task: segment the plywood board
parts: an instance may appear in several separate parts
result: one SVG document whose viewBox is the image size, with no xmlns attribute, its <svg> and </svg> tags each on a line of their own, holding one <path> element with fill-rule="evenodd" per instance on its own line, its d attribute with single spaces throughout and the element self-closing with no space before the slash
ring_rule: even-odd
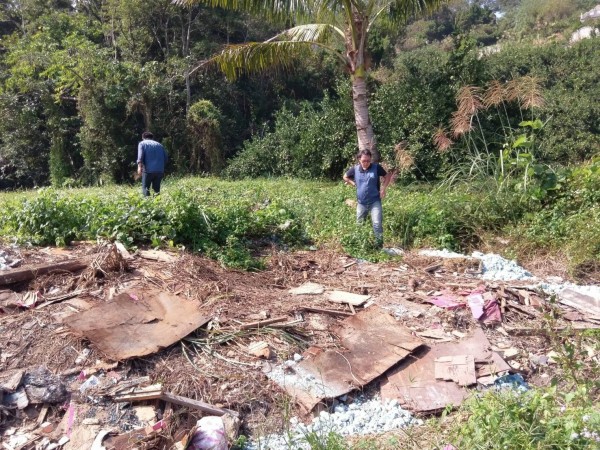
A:
<svg viewBox="0 0 600 450">
<path fill-rule="evenodd" d="M 105 355 L 114 360 L 119 360 L 152 354 L 176 342 L 208 322 L 210 318 L 200 312 L 198 304 L 158 290 L 142 289 L 131 289 L 113 297 L 112 301 L 97 305 L 87 310 L 70 316 L 64 319 L 64 323 L 74 332 L 86 338 Z"/>
<path fill-rule="evenodd" d="M 441 357 L 459 355 L 472 355 L 477 363 L 477 376 L 506 371 L 510 368 L 497 354 L 491 351 L 490 344 L 482 330 L 478 328 L 470 337 L 460 341 L 435 344 L 415 354 L 415 358 L 405 359 L 389 374 L 382 384 L 381 391 L 382 399 L 397 399 L 405 408 L 418 412 L 434 412 L 442 409 L 449 405 L 459 406 L 467 396 L 469 391 L 452 381 L 436 380 L 435 375 L 435 359 Z"/>
<path fill-rule="evenodd" d="M 281 382 L 282 387 L 296 399 L 300 405 L 309 411 L 324 399 L 337 397 L 363 386 L 381 375 L 422 345 L 422 341 L 411 334 L 410 330 L 402 325 L 381 308 L 374 306 L 344 320 L 335 331 L 341 339 L 341 343 L 345 349 L 324 351 L 309 359 L 304 360 L 295 367 L 301 379 L 315 379 L 317 386 L 307 387 L 304 383 Z"/>
<path fill-rule="evenodd" d="M 475 360 L 473 355 L 457 355 L 453 356 L 446 356 L 435 359 L 435 378 L 458 383 L 459 386 L 467 386 L 476 384 Z"/>
<path fill-rule="evenodd" d="M 600 299 L 588 295 L 582 294 L 576 291 L 569 289 L 565 289 L 559 293 L 559 303 L 572 307 L 581 311 L 586 314 L 593 316 L 600 316 Z"/>
</svg>

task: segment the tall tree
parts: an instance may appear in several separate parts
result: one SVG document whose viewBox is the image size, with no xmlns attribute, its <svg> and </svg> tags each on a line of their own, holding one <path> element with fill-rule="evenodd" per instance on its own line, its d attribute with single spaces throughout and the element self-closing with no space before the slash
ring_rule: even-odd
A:
<svg viewBox="0 0 600 450">
<path fill-rule="evenodd" d="M 414 16 L 433 11 L 445 0 L 282 0 L 265 2 L 261 0 L 174 0 L 181 5 L 201 4 L 257 14 L 280 23 L 290 23 L 294 26 L 263 42 L 252 42 L 229 46 L 212 59 L 231 80 L 245 72 L 259 71 L 275 66 L 290 66 L 299 61 L 297 57 L 305 51 L 320 48 L 333 54 L 340 60 L 351 77 L 355 122 L 359 149 L 371 149 L 375 162 L 380 159 L 368 110 L 367 75 L 370 63 L 367 47 L 369 32 L 374 23 L 380 20 L 396 26 Z"/>
</svg>

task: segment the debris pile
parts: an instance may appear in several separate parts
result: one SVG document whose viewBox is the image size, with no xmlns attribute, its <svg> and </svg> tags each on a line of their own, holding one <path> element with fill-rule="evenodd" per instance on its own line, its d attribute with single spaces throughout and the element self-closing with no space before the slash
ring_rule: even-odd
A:
<svg viewBox="0 0 600 450">
<path fill-rule="evenodd" d="M 0 272 L 0 425 L 3 447 L 14 450 L 163 448 L 171 450 L 225 448 L 236 439 L 241 424 L 253 438 L 250 448 L 285 448 L 292 441 L 303 449 L 306 434 L 334 431 L 344 436 L 384 432 L 420 422 L 415 415 L 430 414 L 458 405 L 474 391 L 513 383 L 517 376 L 530 385 L 548 383 L 558 368 L 545 335 L 552 331 L 543 317 L 552 314 L 554 330 L 600 328 L 599 295 L 593 290 L 582 291 L 562 287 L 555 303 L 522 272 L 497 265 L 497 273 L 522 273 L 509 281 L 487 278 L 491 270 L 488 255 L 477 258 L 443 252 L 404 253 L 401 260 L 376 265 L 327 251 L 272 252 L 267 270 L 257 273 L 230 271 L 203 257 L 156 250 L 129 251 L 120 244 L 81 243 L 65 249 L 0 250 L 20 265 Z M 295 418 L 282 435 L 283 413 L 276 408 L 290 398 Z M 592 350 L 588 358 L 599 358 Z"/>
</svg>

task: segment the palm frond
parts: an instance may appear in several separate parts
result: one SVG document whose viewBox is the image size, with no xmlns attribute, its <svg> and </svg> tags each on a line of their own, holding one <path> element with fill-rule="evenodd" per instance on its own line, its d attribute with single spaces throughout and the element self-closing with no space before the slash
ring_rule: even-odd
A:
<svg viewBox="0 0 600 450">
<path fill-rule="evenodd" d="M 410 19 L 424 16 L 430 14 L 434 11 L 441 5 L 449 0 L 391 0 L 388 2 L 374 2 L 373 7 L 377 7 L 377 10 L 373 10 L 371 14 L 373 18 L 369 26 L 379 18 L 385 18 L 385 21 L 392 25 L 404 24 Z"/>
<path fill-rule="evenodd" d="M 200 65 L 194 71 L 201 67 L 214 64 L 225 74 L 228 79 L 234 80 L 244 73 L 257 73 L 272 68 L 290 69 L 302 55 L 306 55 L 316 48 L 322 48 L 338 55 L 345 62 L 342 55 L 326 45 L 312 41 L 291 41 L 271 41 L 259 43 L 255 42 L 228 46 L 221 53 Z"/>
<path fill-rule="evenodd" d="M 312 24 L 300 25 L 286 30 L 266 42 L 271 42 L 281 40 L 285 40 L 295 42 L 308 42 L 325 44 L 331 41 L 332 36 L 339 36 L 343 43 L 344 35 L 343 31 L 336 27 L 326 23 L 320 23 L 316 24 Z"/>
<path fill-rule="evenodd" d="M 291 18 L 306 17 L 310 16 L 312 9 L 312 2 L 304 0 L 171 0 L 176 4 L 182 6 L 204 5 L 211 7 L 217 7 L 228 10 L 242 11 L 258 15 L 275 20 L 287 20 Z"/>
</svg>

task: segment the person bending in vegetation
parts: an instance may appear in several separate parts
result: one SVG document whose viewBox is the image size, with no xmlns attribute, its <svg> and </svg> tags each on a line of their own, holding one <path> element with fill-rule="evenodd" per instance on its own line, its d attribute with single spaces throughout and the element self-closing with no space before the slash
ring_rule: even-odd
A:
<svg viewBox="0 0 600 450">
<path fill-rule="evenodd" d="M 390 181 L 386 171 L 382 166 L 376 163 L 371 163 L 372 155 L 370 151 L 365 149 L 360 151 L 357 156 L 358 164 L 347 170 L 343 177 L 345 183 L 356 187 L 357 191 L 357 221 L 360 223 L 364 221 L 368 213 L 370 213 L 373 228 L 377 244 L 380 248 L 383 244 L 383 214 L 381 201 L 385 196 L 387 187 Z"/>
<path fill-rule="evenodd" d="M 142 140 L 138 145 L 138 155 L 137 159 L 138 169 L 138 175 L 142 174 L 142 192 L 144 196 L 150 196 L 150 185 L 156 194 L 160 194 L 160 186 L 168 159 L 167 152 L 161 144 L 153 139 L 153 134 L 147 131 L 142 134 Z"/>
</svg>

